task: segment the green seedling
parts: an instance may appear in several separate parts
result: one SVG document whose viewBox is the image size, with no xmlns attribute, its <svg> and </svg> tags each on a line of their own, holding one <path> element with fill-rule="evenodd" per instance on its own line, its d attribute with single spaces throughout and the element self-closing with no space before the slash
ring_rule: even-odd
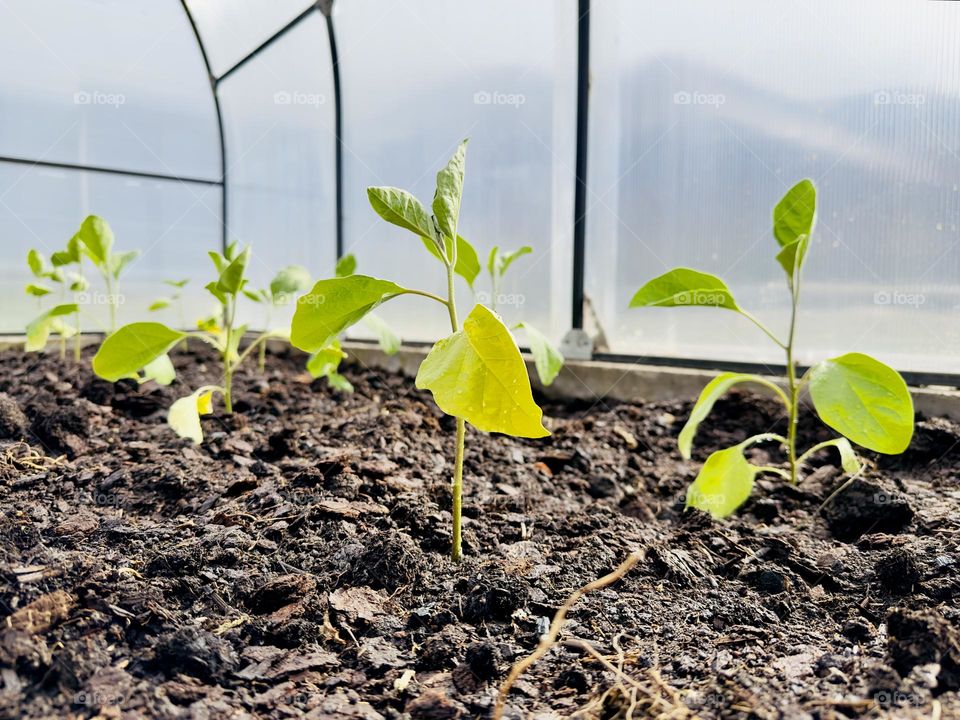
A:
<svg viewBox="0 0 960 720">
<path fill-rule="evenodd" d="M 108 223 L 98 216 L 91 215 L 84 220 L 76 236 L 80 242 L 83 253 L 90 258 L 104 280 L 106 292 L 106 300 L 109 311 L 109 332 L 115 332 L 117 325 L 117 312 L 120 301 L 119 288 L 120 273 L 139 255 L 139 251 L 113 252 L 114 234 Z"/>
<path fill-rule="evenodd" d="M 525 331 L 530 351 L 533 356 L 537 373 L 542 385 L 550 386 L 564 365 L 564 357 L 558 348 L 541 332 L 528 322 L 523 321 L 513 326 L 514 330 L 521 329 Z M 491 285 L 491 306 L 495 313 L 498 307 L 498 301 L 502 296 L 501 289 L 503 277 L 513 262 L 524 255 L 532 253 L 532 248 L 527 246 L 508 252 L 502 252 L 495 245 L 488 256 L 487 269 Z"/>
<path fill-rule="evenodd" d="M 757 473 L 772 473 L 796 484 L 802 467 L 817 451 L 834 446 L 839 452 L 842 469 L 851 476 L 861 472 L 861 463 L 850 442 L 879 453 L 899 454 L 909 446 L 914 426 L 913 402 L 903 378 L 893 369 L 866 354 L 849 353 L 818 362 L 798 379 L 795 358 L 795 341 L 802 269 L 816 221 L 816 188 L 810 180 L 804 180 L 791 188 L 773 210 L 773 234 L 780 248 L 775 258 L 785 272 L 791 299 L 790 323 L 786 340 L 782 340 L 736 302 L 728 286 L 716 276 L 686 268 L 676 268 L 648 282 L 634 296 L 629 307 L 714 307 L 736 312 L 755 324 L 786 354 L 786 390 L 767 378 L 745 373 L 722 373 L 704 388 L 677 440 L 682 457 L 690 459 L 692 443 L 699 424 L 707 417 L 716 401 L 736 384 L 753 383 L 769 390 L 783 403 L 788 419 L 787 436 L 763 432 L 736 445 L 710 454 L 688 492 L 686 505 L 707 511 L 716 517 L 727 517 L 749 498 Z M 821 420 L 842 436 L 820 443 L 798 455 L 797 428 L 801 394 L 806 389 Z M 754 444 L 773 441 L 784 447 L 789 469 L 754 466 L 743 455 Z"/>
<path fill-rule="evenodd" d="M 129 377 L 144 379 L 138 373 L 142 368 L 148 377 L 159 372 L 165 380 L 171 368 L 167 354 L 176 344 L 189 337 L 199 339 L 213 346 L 220 355 L 223 366 L 223 385 L 204 385 L 189 395 L 174 402 L 168 413 L 168 423 L 180 436 L 189 438 L 198 444 L 203 441 L 200 416 L 212 412 L 213 393 L 222 395 L 226 412 L 233 413 L 232 390 L 233 378 L 237 369 L 252 352 L 274 335 L 275 331 L 265 330 L 240 352 L 239 345 L 246 331 L 246 325 L 235 325 L 237 304 L 247 283 L 245 275 L 250 256 L 250 247 L 239 252 L 235 243 L 227 248 L 225 253 L 209 252 L 217 273 L 217 279 L 204 286 L 218 302 L 221 309 L 222 327 L 214 317 L 195 331 L 177 331 L 157 322 L 140 322 L 123 326 L 104 341 L 93 360 L 93 370 L 99 376 L 112 382 Z"/>
<path fill-rule="evenodd" d="M 455 561 L 462 559 L 461 520 L 465 429 L 467 421 L 479 430 L 533 438 L 549 435 L 542 423 L 542 410 L 535 404 L 523 359 L 513 336 L 496 314 L 478 303 L 460 326 L 455 298 L 455 275 L 460 275 L 472 286 L 480 268 L 475 249 L 457 233 L 462 198 L 467 141 L 462 142 L 448 164 L 438 174 L 431 214 L 411 193 L 393 187 L 370 187 L 367 191 L 372 208 L 383 219 L 417 235 L 432 256 L 441 262 L 446 274 L 446 296 L 407 288 L 385 279 L 353 274 L 320 281 L 298 301 L 291 328 L 292 344 L 311 353 L 327 348 L 347 329 L 383 303 L 408 294 L 429 299 L 443 307 L 449 319 L 452 334 L 436 342 L 420 366 L 415 386 L 430 390 L 441 411 L 456 418 L 456 446 L 452 488 L 452 556 Z"/>
<path fill-rule="evenodd" d="M 268 288 L 256 290 L 243 289 L 244 295 L 254 302 L 262 305 L 266 308 L 264 324 L 265 329 L 271 331 L 274 336 L 286 335 L 286 331 L 272 328 L 272 315 L 274 311 L 287 305 L 294 300 L 296 296 L 311 286 L 311 277 L 306 268 L 298 265 L 291 265 L 281 269 L 271 281 Z M 258 369 L 261 374 L 265 372 L 266 349 L 266 342 L 260 344 L 258 355 Z"/>
<path fill-rule="evenodd" d="M 43 312 L 27 325 L 25 349 L 28 353 L 45 349 L 50 333 L 56 333 L 60 339 L 59 348 L 60 358 L 65 360 L 67 339 L 74 336 L 74 359 L 79 362 L 81 348 L 80 295 L 87 290 L 88 284 L 82 272 L 82 253 L 77 235 L 73 235 L 64 250 L 54 252 L 49 261 L 38 250 L 32 249 L 28 252 L 27 264 L 36 281 L 27 285 L 25 289 L 28 294 L 36 298 L 42 310 L 43 298 L 56 292 L 59 296 L 59 304 Z M 67 321 L 68 316 L 73 316 L 74 324 L 70 325 Z M 76 270 L 68 269 L 76 264 Z M 50 285 L 56 286 L 57 290 L 52 289 Z"/>
<path fill-rule="evenodd" d="M 309 357 L 306 367 L 313 378 L 325 378 L 330 387 L 344 392 L 353 392 L 353 386 L 346 377 L 339 373 L 339 366 L 348 355 L 342 350 L 339 338 Z M 395 355 L 399 350 L 401 342 L 386 322 L 372 312 L 365 315 L 361 321 L 376 335 L 381 350 L 388 355 Z M 356 258 L 351 253 L 340 258 L 335 269 L 335 276 L 339 278 L 346 277 L 354 274 L 357 266 Z"/>
</svg>

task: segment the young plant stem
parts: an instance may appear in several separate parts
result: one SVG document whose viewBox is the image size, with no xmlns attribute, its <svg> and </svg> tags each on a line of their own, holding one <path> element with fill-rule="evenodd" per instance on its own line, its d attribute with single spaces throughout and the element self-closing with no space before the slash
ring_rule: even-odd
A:
<svg viewBox="0 0 960 720">
<path fill-rule="evenodd" d="M 452 484 L 452 516 L 453 520 L 451 557 L 454 562 L 460 562 L 462 558 L 462 504 L 463 464 L 465 448 L 465 421 L 458 417 L 456 421 L 456 450 L 454 476 Z M 456 247 L 454 243 L 454 257 L 447 266 L 447 299 L 446 303 L 449 314 L 452 332 L 457 332 L 459 328 L 456 306 L 455 294 L 454 269 L 456 262 Z"/>
<path fill-rule="evenodd" d="M 259 346 L 258 357 L 258 371 L 261 375 L 265 373 L 266 349 L 266 342 L 262 342 Z"/>
<path fill-rule="evenodd" d="M 78 309 L 76 316 L 76 333 L 74 343 L 74 361 L 79 363 L 81 359 L 81 326 L 80 313 Z"/>
<path fill-rule="evenodd" d="M 236 298 L 231 299 L 228 295 L 227 300 L 226 312 L 225 345 L 223 349 L 224 377 L 224 399 L 225 409 L 228 414 L 232 414 L 233 410 L 232 399 L 232 382 L 234 366 L 230 356 L 232 344 L 233 329 L 236 306 Z"/>
<path fill-rule="evenodd" d="M 789 479 L 792 484 L 798 484 L 798 466 L 796 450 L 796 442 L 798 421 L 799 391 L 799 385 L 797 381 L 795 361 L 793 353 L 795 337 L 798 301 L 799 295 L 799 272 L 795 269 L 793 281 L 790 285 L 791 293 L 791 318 L 788 339 L 786 345 L 786 358 L 789 398 L 790 402 L 788 406 L 789 415 L 788 424 Z"/>
<path fill-rule="evenodd" d="M 103 273 L 104 278 L 107 291 L 107 302 L 109 310 L 109 329 L 111 334 L 117 330 L 117 300 L 114 286 L 109 271 Z"/>
</svg>

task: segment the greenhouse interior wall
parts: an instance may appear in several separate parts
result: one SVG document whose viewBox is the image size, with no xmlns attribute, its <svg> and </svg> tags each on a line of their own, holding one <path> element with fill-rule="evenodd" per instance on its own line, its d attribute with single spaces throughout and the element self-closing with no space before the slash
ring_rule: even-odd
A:
<svg viewBox="0 0 960 720">
<path fill-rule="evenodd" d="M 356 254 L 359 272 L 423 285 L 425 256 L 401 230 L 379 221 L 366 202 L 367 185 L 396 185 L 429 199 L 436 171 L 463 137 L 470 137 L 469 167 L 461 230 L 484 258 L 492 246 L 534 248 L 504 285 L 499 308 L 508 322 L 530 320 L 558 342 L 572 326 L 576 271 L 584 273 L 585 321 L 599 352 L 630 356 L 782 363 L 780 350 L 738 316 L 693 308 L 681 313 L 626 309 L 632 293 L 645 280 L 680 263 L 727 278 L 739 301 L 777 331 L 786 329 L 790 298 L 772 255 L 770 209 L 790 185 L 807 176 L 817 183 L 821 205 L 806 276 L 797 361 L 803 364 L 853 347 L 907 371 L 956 373 L 960 211 L 959 6 L 937 2 L 807 2 L 803 13 L 784 0 L 742 2 L 734 16 L 721 4 L 701 0 L 593 2 L 590 23 L 584 265 L 574 268 L 578 101 L 578 7 L 574 0 L 461 2 L 338 0 L 328 23 L 326 2 L 233 0 L 36 2 L 8 0 L 0 4 L 0 45 L 10 71 L 0 79 L 0 292 L 13 303 L 2 312 L 0 333 L 18 334 L 36 312 L 36 299 L 25 295 L 27 250 L 58 250 L 90 212 L 110 220 L 120 249 L 141 250 L 125 279 L 121 319 L 138 317 L 165 289 L 163 280 L 191 278 L 184 292 L 190 311 L 208 312 L 206 252 L 234 240 L 253 246 L 252 282 L 263 287 L 281 264 L 303 263 L 315 278 L 331 276 L 339 252 Z M 405 341 L 429 341 L 444 333 L 445 314 L 403 299 L 383 309 L 383 316 Z M 337 215 L 337 111 L 341 112 L 342 218 Z M 341 94 L 337 105 L 329 26 L 335 31 Z M 265 323 L 260 307 L 243 309 L 250 326 Z M 104 315 L 91 294 L 89 314 Z M 438 272 L 426 289 L 440 290 Z"/>
</svg>

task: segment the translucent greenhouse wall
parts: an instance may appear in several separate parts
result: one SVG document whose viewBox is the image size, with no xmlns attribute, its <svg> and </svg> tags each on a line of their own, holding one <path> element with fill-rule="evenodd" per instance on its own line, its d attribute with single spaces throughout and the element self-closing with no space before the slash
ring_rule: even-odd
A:
<svg viewBox="0 0 960 720">
<path fill-rule="evenodd" d="M 785 336 L 790 303 L 770 229 L 771 208 L 793 182 L 812 177 L 819 189 L 818 226 L 804 272 L 798 361 L 802 363 L 852 350 L 868 352 L 906 370 L 958 371 L 960 246 L 960 104 L 960 7 L 953 3 L 917 2 L 751 0 L 734 4 L 689 0 L 661 3 L 625 1 L 594 3 L 586 289 L 596 308 L 613 352 L 784 363 L 782 352 L 741 317 L 720 310 L 625 310 L 640 282 L 681 264 L 725 277 L 739 302 Z"/>
<path fill-rule="evenodd" d="M 588 326 L 603 329 L 603 351 L 664 357 L 783 362 L 778 350 L 741 318 L 719 310 L 627 310 L 630 295 L 646 280 L 677 264 L 695 267 L 727 279 L 740 303 L 784 333 L 788 299 L 770 231 L 770 210 L 788 186 L 806 176 L 820 189 L 819 226 L 805 271 L 799 362 L 854 349 L 873 353 L 904 370 L 957 371 L 960 241 L 960 6 L 902 0 L 834 2 L 610 0 L 592 3 L 585 270 Z M 577 1 L 453 3 L 436 0 L 336 0 L 334 14 L 342 77 L 344 250 L 358 255 L 359 271 L 442 291 L 442 271 L 412 237 L 380 220 L 368 207 L 364 188 L 369 184 L 400 185 L 429 202 L 436 172 L 462 137 L 471 137 L 461 230 L 484 257 L 491 246 L 535 248 L 510 271 L 499 307 L 509 322 L 527 319 L 558 341 L 571 324 L 577 97 Z M 144 251 L 125 279 L 121 319 L 141 318 L 150 300 L 165 293 L 162 279 L 188 277 L 189 320 L 213 307 L 200 288 L 208 278 L 206 251 L 221 245 L 221 156 L 217 111 L 204 60 L 183 5 L 175 0 L 85 2 L 10 0 L 0 5 L 0 46 L 7 70 L 0 78 L 0 156 L 24 163 L 0 161 L 0 288 L 5 305 L 0 332 L 20 332 L 38 307 L 24 294 L 26 249 L 59 250 L 88 212 L 108 218 L 121 248 Z M 336 258 L 335 97 L 326 19 L 304 0 L 187 0 L 214 77 L 227 76 L 217 86 L 225 143 L 228 237 L 254 246 L 253 282 L 262 286 L 281 265 L 300 262 L 316 277 L 329 276 Z M 406 340 L 429 340 L 446 331 L 445 315 L 413 298 L 386 305 L 382 314 Z M 83 171 L 61 165 L 94 166 L 162 177 Z M 244 318 L 256 326 L 265 322 L 262 309 L 249 305 Z M 89 327 L 106 313 L 93 303 Z M 174 309 L 157 319 L 181 323 Z M 277 40 L 245 60 L 278 30 Z M 480 280 L 478 299 L 487 299 L 488 285 Z"/>
</svg>

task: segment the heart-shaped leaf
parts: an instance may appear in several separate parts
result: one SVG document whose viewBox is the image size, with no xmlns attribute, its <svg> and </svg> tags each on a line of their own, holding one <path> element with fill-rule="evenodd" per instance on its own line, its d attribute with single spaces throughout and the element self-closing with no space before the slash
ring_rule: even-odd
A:
<svg viewBox="0 0 960 720">
<path fill-rule="evenodd" d="M 166 353 L 186 336 L 186 334 L 169 328 L 161 323 L 149 322 L 140 322 L 124 326 L 106 338 L 94 357 L 92 362 L 94 372 L 100 377 L 113 382 L 125 377 L 130 377 L 161 355 Z"/>
<path fill-rule="evenodd" d="M 717 307 L 735 310 L 739 309 L 731 293 L 723 281 L 719 277 L 681 266 L 651 280 L 638 290 L 630 302 L 630 307 L 660 306 L 664 307 L 687 306 L 702 306 Z"/>
<path fill-rule="evenodd" d="M 351 275 L 346 277 L 322 280 L 316 283 L 310 292 L 299 298 L 291 327 L 291 341 L 293 345 L 308 352 L 315 352 L 329 345 L 338 335 L 385 301 L 407 292 L 405 288 L 389 281 L 362 275 Z"/>
<path fill-rule="evenodd" d="M 717 519 L 729 516 L 748 499 L 752 491 L 758 469 L 747 461 L 743 455 L 743 445 L 739 445 L 713 452 L 707 459 L 695 480 L 687 489 L 686 508 L 692 507 L 708 512 Z"/>
<path fill-rule="evenodd" d="M 893 369 L 868 355 L 857 353 L 849 353 L 817 363 L 809 372 L 809 391 L 815 407 L 823 422 L 856 444 L 880 453 L 895 454 L 903 452 L 909 445 L 914 430 L 914 413 L 912 399 L 903 378 Z"/>
<path fill-rule="evenodd" d="M 811 235 L 813 230 L 816 218 L 816 189 L 812 181 L 808 179 L 804 179 L 792 187 L 783 197 L 773 210 L 773 232 L 781 247 L 788 245 L 796 240 L 800 235 Z"/>
<path fill-rule="evenodd" d="M 534 402 L 524 362 L 514 339 L 499 317 L 482 305 L 476 305 L 465 321 L 462 329 L 436 343 L 421 365 L 416 380 L 417 388 L 431 390 L 437 404 L 444 413 L 463 419 L 482 431 L 503 433 L 515 436 L 535 438 L 550 435 L 542 424 L 542 411 Z"/>
</svg>

